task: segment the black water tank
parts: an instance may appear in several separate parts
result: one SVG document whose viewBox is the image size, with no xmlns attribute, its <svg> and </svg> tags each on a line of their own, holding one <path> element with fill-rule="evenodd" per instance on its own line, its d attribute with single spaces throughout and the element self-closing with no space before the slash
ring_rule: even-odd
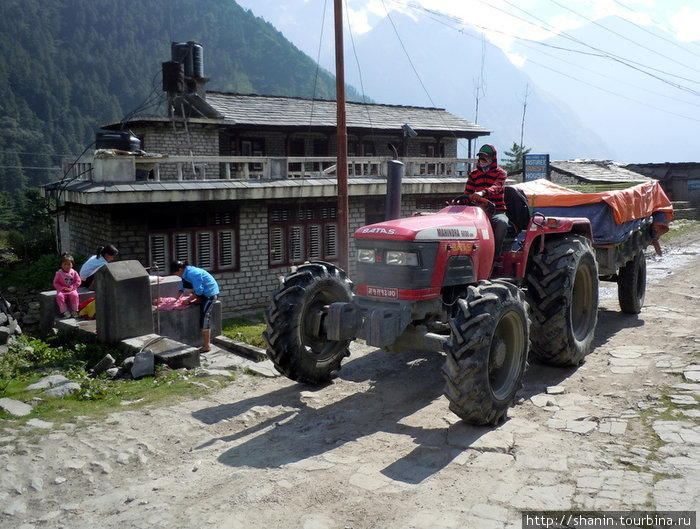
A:
<svg viewBox="0 0 700 529">
<path fill-rule="evenodd" d="M 171 57 L 172 61 L 184 64 L 184 72 L 186 77 L 192 77 L 194 68 L 193 63 L 193 55 L 191 47 L 189 43 L 171 43 Z"/>
<path fill-rule="evenodd" d="M 162 63 L 163 91 L 183 93 L 185 90 L 185 80 L 184 65 L 181 63 L 172 61 Z"/>
<path fill-rule="evenodd" d="M 193 41 L 189 41 L 186 43 L 171 43 L 171 61 L 184 64 L 184 72 L 186 77 L 204 78 L 203 59 L 203 46 Z"/>
<path fill-rule="evenodd" d="M 197 78 L 204 78 L 203 57 L 203 48 L 200 44 L 193 42 L 188 42 L 191 46 L 191 52 L 193 64 L 193 76 Z"/>
<path fill-rule="evenodd" d="M 95 149 L 114 149 L 132 152 L 136 152 L 141 150 L 141 140 L 134 135 L 131 131 L 112 131 L 98 130 L 96 133 Z"/>
</svg>

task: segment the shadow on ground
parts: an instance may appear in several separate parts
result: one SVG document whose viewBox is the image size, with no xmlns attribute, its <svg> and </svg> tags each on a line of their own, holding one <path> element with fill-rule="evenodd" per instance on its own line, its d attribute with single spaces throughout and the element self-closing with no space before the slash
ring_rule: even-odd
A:
<svg viewBox="0 0 700 529">
<path fill-rule="evenodd" d="M 275 415 L 227 436 L 212 439 L 198 448 L 204 447 L 218 441 L 235 444 L 218 457 L 224 465 L 263 468 L 276 468 L 318 456 L 343 445 L 380 432 L 409 436 L 417 446 L 413 451 L 389 464 L 382 472 L 392 479 L 410 483 L 419 483 L 444 467 L 463 451 L 464 447 L 492 429 L 481 427 L 469 427 L 460 423 L 460 447 L 450 446 L 447 441 L 449 424 L 442 428 L 424 428 L 407 425 L 400 422 L 442 397 L 443 383 L 441 368 L 444 360 L 442 355 L 414 353 L 390 354 L 379 349 L 351 360 L 342 367 L 338 383 L 371 381 L 370 389 L 344 396 L 327 405 L 314 407 L 315 402 L 306 403 L 310 391 L 329 392 L 318 400 L 338 395 L 333 383 L 320 389 L 300 384 L 295 384 L 270 393 L 237 402 L 199 410 L 192 415 L 203 423 L 211 424 L 236 418 L 257 407 L 276 408 Z M 444 416 L 450 414 L 445 400 Z"/>
<path fill-rule="evenodd" d="M 219 441 L 232 445 L 218 457 L 220 463 L 234 467 L 277 468 L 321 455 L 343 445 L 380 432 L 410 436 L 416 446 L 414 450 L 386 466 L 381 472 L 392 479 L 412 484 L 419 483 L 440 470 L 478 439 L 495 428 L 469 426 L 460 422 L 440 428 L 426 428 L 406 425 L 403 420 L 433 403 L 442 396 L 444 382 L 440 371 L 444 360 L 440 354 L 418 353 L 391 354 L 380 350 L 374 350 L 345 363 L 337 380 L 321 388 L 295 384 L 259 396 L 196 411 L 193 416 L 207 425 L 241 418 L 251 410 L 264 408 L 266 413 L 247 424 L 242 421 L 231 422 L 233 433 L 211 439 L 197 448 L 203 448 Z M 524 386 L 518 396 L 526 399 L 564 381 L 576 371 L 577 367 L 555 367 L 533 362 L 524 376 Z M 604 345 L 619 329 L 645 324 L 640 318 L 601 308 L 594 346 Z M 363 383 L 370 381 L 369 389 L 344 395 L 351 387 L 342 382 Z M 460 431 L 458 435 L 447 436 L 451 429 Z M 451 414 L 444 400 L 444 416 Z"/>
</svg>

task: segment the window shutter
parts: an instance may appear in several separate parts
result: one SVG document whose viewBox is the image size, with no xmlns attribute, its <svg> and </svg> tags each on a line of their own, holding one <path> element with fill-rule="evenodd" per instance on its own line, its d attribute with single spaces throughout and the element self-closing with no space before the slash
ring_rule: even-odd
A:
<svg viewBox="0 0 700 529">
<path fill-rule="evenodd" d="M 213 237 L 211 232 L 197 232 L 196 236 L 197 238 L 197 266 L 206 269 L 211 270 L 214 268 L 213 255 Z"/>
<path fill-rule="evenodd" d="M 272 222 L 285 222 L 289 220 L 289 210 L 283 209 L 275 209 L 271 211 L 270 217 Z"/>
<path fill-rule="evenodd" d="M 308 228 L 308 260 L 316 259 L 317 260 L 322 258 L 321 251 L 321 227 L 318 225 L 309 225 Z"/>
<path fill-rule="evenodd" d="M 325 257 L 328 259 L 337 258 L 338 256 L 337 224 L 325 224 Z"/>
<path fill-rule="evenodd" d="M 167 235 L 161 234 L 151 234 L 149 237 L 149 260 L 151 267 L 156 268 L 156 265 L 159 272 L 163 273 L 170 271 L 165 268 L 169 265 L 168 260 Z"/>
<path fill-rule="evenodd" d="M 229 226 L 233 225 L 233 217 L 232 213 L 228 212 L 217 212 L 213 214 L 212 224 L 218 226 L 224 225 L 222 226 Z"/>
<path fill-rule="evenodd" d="M 304 234 L 302 226 L 290 226 L 290 262 L 295 263 L 304 262 Z"/>
<path fill-rule="evenodd" d="M 192 261 L 191 250 L 191 241 L 189 233 L 179 233 L 173 235 L 173 251 L 175 260 L 191 262 Z"/>
<path fill-rule="evenodd" d="M 281 227 L 272 227 L 270 230 L 270 264 L 280 264 L 284 263 L 286 258 L 285 239 L 284 229 Z"/>
<path fill-rule="evenodd" d="M 324 220 L 331 220 L 336 218 L 337 216 L 337 208 L 335 207 L 325 207 L 321 209 L 321 219 Z"/>
<path fill-rule="evenodd" d="M 219 260 L 218 265 L 219 268 L 231 268 L 235 266 L 235 241 L 234 230 L 229 231 L 221 231 L 217 234 L 219 238 L 218 243 L 218 256 Z"/>
</svg>

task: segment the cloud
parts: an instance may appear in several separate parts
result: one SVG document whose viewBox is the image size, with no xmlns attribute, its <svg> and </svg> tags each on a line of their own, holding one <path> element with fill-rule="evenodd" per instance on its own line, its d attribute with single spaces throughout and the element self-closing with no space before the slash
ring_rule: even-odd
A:
<svg viewBox="0 0 700 529">
<path fill-rule="evenodd" d="M 694 9 L 688 6 L 683 6 L 677 13 L 669 18 L 671 27 L 675 32 L 678 40 L 686 42 L 692 42 L 700 40 L 700 36 L 698 32 L 698 28 L 700 25 L 700 10 Z"/>
</svg>

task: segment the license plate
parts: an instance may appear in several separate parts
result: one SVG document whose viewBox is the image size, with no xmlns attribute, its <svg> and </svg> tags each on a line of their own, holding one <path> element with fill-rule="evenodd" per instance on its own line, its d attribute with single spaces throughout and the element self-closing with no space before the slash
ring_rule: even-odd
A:
<svg viewBox="0 0 700 529">
<path fill-rule="evenodd" d="M 392 288 L 387 288 L 367 286 L 367 296 L 380 297 L 385 298 L 398 299 L 398 289 Z"/>
</svg>

